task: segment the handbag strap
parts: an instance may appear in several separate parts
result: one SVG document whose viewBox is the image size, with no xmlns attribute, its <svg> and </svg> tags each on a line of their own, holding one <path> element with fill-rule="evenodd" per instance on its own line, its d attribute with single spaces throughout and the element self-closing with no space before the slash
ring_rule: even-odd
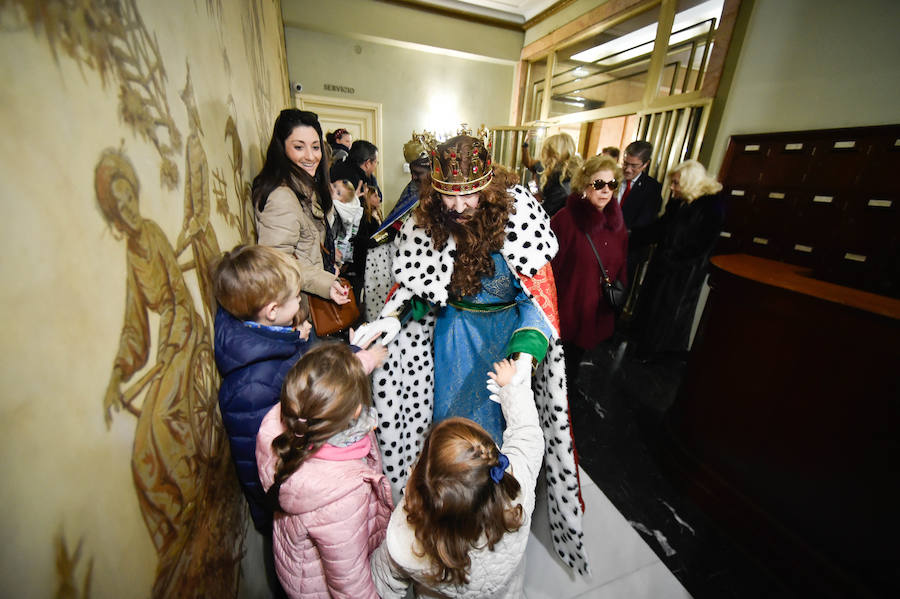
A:
<svg viewBox="0 0 900 599">
<path fill-rule="evenodd" d="M 583 232 L 588 241 L 593 252 L 599 264 L 601 270 L 601 274 L 603 278 L 607 283 L 611 283 L 598 252 L 591 238 L 587 232 Z"/>
</svg>

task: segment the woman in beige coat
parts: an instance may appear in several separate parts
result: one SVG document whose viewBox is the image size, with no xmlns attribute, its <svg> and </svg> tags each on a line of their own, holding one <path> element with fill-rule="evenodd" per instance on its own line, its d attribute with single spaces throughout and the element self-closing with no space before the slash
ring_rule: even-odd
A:
<svg viewBox="0 0 900 599">
<path fill-rule="evenodd" d="M 348 303 L 348 289 L 336 280 L 334 246 L 326 217 L 333 205 L 332 191 L 322 154 L 323 150 L 322 131 L 316 113 L 294 109 L 284 109 L 276 119 L 264 166 L 253 182 L 252 192 L 259 243 L 293 255 L 299 262 L 302 274 L 302 291 L 331 299 L 338 304 Z"/>
</svg>

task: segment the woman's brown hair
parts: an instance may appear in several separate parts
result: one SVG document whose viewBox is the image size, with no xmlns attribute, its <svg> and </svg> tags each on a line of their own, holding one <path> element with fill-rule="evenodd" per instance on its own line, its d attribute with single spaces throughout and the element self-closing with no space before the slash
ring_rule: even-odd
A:
<svg viewBox="0 0 900 599">
<path fill-rule="evenodd" d="M 282 185 L 286 185 L 292 189 L 300 202 L 317 202 L 325 215 L 332 209 L 328 159 L 326 159 L 321 127 L 316 113 L 291 108 L 282 110 L 276 119 L 263 166 L 259 174 L 254 178 L 251 189 L 252 200 L 255 208 L 262 212 L 272 191 Z M 286 154 L 285 143 L 295 128 L 303 126 L 310 127 L 316 132 L 323 155 L 317 166 L 315 177 L 310 176 L 306 171 L 291 161 Z"/>
<path fill-rule="evenodd" d="M 365 193 L 364 202 L 364 208 L 367 220 L 375 221 L 379 224 L 384 220 L 380 198 L 376 187 L 368 187 Z M 378 207 L 374 207 L 369 204 L 369 196 L 379 197 Z"/>
<path fill-rule="evenodd" d="M 414 212 L 417 224 L 426 228 L 436 249 L 444 249 L 451 232 L 457 244 L 454 268 L 450 283 L 450 295 L 455 298 L 477 294 L 480 289 L 480 279 L 494 274 L 494 265 L 490 254 L 501 249 L 504 242 L 508 217 L 513 208 L 513 199 L 505 187 L 514 179 L 506 172 L 495 165 L 493 181 L 485 188 L 478 192 L 479 198 L 478 206 L 472 219 L 464 224 L 456 223 L 445 206 L 441 194 L 430 186 L 421 190 L 420 201 Z"/>
<path fill-rule="evenodd" d="M 272 441 L 272 448 L 278 458 L 275 471 L 274 483 L 267 493 L 267 500 L 273 510 L 280 509 L 278 498 L 282 483 L 298 470 L 305 460 L 319 450 L 328 439 L 349 427 L 359 407 L 371 405 L 370 382 L 361 363 L 348 346 L 337 342 L 323 342 L 304 355 L 291 369 L 286 376 L 281 395 L 281 420 L 286 430 Z"/>
<path fill-rule="evenodd" d="M 437 424 L 425 440 L 420 456 L 411 473 L 405 492 L 405 509 L 407 521 L 414 530 L 421 552 L 432 564 L 432 569 L 427 575 L 431 583 L 467 584 L 471 563 L 469 555 L 483 534 L 491 551 L 505 534 L 519 529 L 525 520 L 522 505 L 513 503 L 520 493 L 520 484 L 507 470 L 498 483 L 491 478 L 490 469 L 498 465 L 499 451 L 489 434 L 479 424 L 464 418 L 450 418 Z"/>
</svg>

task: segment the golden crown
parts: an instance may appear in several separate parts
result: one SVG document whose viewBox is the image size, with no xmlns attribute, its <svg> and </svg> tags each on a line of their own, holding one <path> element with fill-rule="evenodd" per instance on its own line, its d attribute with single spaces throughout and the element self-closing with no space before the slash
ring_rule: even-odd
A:
<svg viewBox="0 0 900 599">
<path fill-rule="evenodd" d="M 483 124 L 474 136 L 466 124 L 462 124 L 454 137 L 442 142 L 433 134 L 425 130 L 418 138 L 426 148 L 431 158 L 432 166 L 432 188 L 444 195 L 467 195 L 475 193 L 487 187 L 492 182 L 493 172 L 491 164 L 489 132 Z"/>
</svg>

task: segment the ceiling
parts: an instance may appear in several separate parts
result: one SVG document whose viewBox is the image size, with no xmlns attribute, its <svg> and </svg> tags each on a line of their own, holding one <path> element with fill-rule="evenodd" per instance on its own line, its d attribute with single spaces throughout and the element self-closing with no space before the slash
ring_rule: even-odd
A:
<svg viewBox="0 0 900 599">
<path fill-rule="evenodd" d="M 512 23 L 521 24 L 558 2 L 555 0 L 418 0 L 417 4 L 427 4 L 468 14 L 489 17 Z"/>
</svg>

